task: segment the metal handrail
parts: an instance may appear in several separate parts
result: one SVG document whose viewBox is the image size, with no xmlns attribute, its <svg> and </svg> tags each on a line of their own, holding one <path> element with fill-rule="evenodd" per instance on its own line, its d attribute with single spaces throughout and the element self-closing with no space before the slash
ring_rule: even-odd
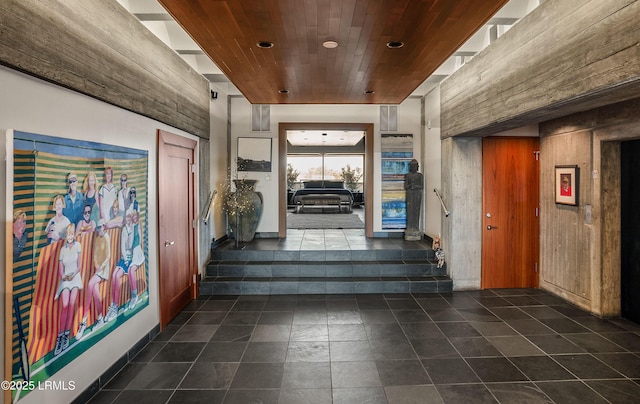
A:
<svg viewBox="0 0 640 404">
<path fill-rule="evenodd" d="M 445 204 L 438 190 L 434 188 L 434 191 L 439 199 L 444 213 L 445 215 L 445 217 L 448 217 L 450 215 L 450 211 L 446 208 Z"/>
</svg>

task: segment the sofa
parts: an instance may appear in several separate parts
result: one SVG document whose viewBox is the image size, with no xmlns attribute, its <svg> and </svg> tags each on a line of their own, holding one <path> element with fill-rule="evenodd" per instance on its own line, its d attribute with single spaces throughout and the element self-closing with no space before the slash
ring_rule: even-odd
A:
<svg viewBox="0 0 640 404">
<path fill-rule="evenodd" d="M 295 191 L 291 198 L 292 205 L 295 206 L 295 212 L 300 213 L 309 208 L 314 208 L 337 207 L 331 212 L 344 212 L 351 213 L 354 199 L 352 192 L 344 188 L 344 183 L 341 181 L 307 181 L 303 183 L 303 188 Z"/>
</svg>

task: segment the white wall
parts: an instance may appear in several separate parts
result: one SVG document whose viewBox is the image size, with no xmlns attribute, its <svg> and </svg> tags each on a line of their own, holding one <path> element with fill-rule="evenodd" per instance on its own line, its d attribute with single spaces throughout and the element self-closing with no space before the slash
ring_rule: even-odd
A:
<svg viewBox="0 0 640 404">
<path fill-rule="evenodd" d="M 212 90 L 218 92 L 218 98 L 210 102 L 210 114 L 211 118 L 210 122 L 210 181 L 209 186 L 211 190 L 216 190 L 220 196 L 224 188 L 223 184 L 226 178 L 228 164 L 227 159 L 228 104 L 229 100 L 227 96 L 226 87 L 212 84 Z M 219 198 L 215 198 L 211 216 L 212 224 L 212 232 L 211 236 L 218 240 L 226 234 L 226 218 L 220 207 Z"/>
<path fill-rule="evenodd" d="M 157 210 L 157 149 L 156 130 L 161 129 L 193 139 L 197 138 L 177 129 L 71 91 L 0 66 L 0 151 L 4 157 L 7 152 L 5 145 L 7 129 L 11 129 L 46 135 L 111 144 L 140 149 L 149 150 L 149 202 L 149 306 L 139 313 L 134 320 L 125 323 L 52 377 L 56 381 L 74 381 L 77 388 L 73 391 L 33 391 L 20 403 L 68 403 L 94 381 L 135 343 L 159 323 L 158 291 Z M 4 187 L 0 196 L 0 209 L 6 213 L 4 221 L 5 226 L 9 225 L 6 219 L 11 208 L 7 206 L 7 193 Z M 6 286 L 4 276 L 0 281 L 3 298 L 0 305 L 5 310 Z M 0 335 L 5 335 L 3 321 L 0 325 Z M 1 262 L 5 262 L 7 252 L 2 252 Z M 6 176 L 4 162 L 0 174 Z M 10 380 L 12 375 L 4 375 L 3 380 Z M 0 241 L 5 242 L 6 235 L 2 233 Z"/>
<path fill-rule="evenodd" d="M 271 119 L 270 132 L 251 132 L 251 105 L 245 98 L 233 98 L 231 104 L 231 154 L 233 162 L 237 154 L 237 137 L 267 137 L 272 138 L 272 171 L 268 173 L 247 173 L 246 178 L 258 180 L 256 190 L 262 192 L 264 199 L 264 210 L 257 232 L 266 233 L 278 232 L 278 166 L 278 126 L 280 122 L 331 123 L 374 123 L 374 198 L 373 203 L 367 203 L 365 208 L 373 208 L 374 232 L 382 231 L 381 226 L 381 197 L 380 188 L 381 180 L 380 175 L 381 159 L 380 150 L 379 105 L 360 104 L 356 105 L 329 105 L 325 104 L 317 105 L 295 105 L 287 104 L 271 105 Z M 420 98 L 410 98 L 398 105 L 398 130 L 392 133 L 409 133 L 414 135 L 414 156 L 420 156 Z"/>
</svg>

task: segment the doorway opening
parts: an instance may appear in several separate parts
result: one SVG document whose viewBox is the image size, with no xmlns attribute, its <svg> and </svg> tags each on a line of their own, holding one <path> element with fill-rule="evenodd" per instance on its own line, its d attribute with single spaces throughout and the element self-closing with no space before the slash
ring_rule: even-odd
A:
<svg viewBox="0 0 640 404">
<path fill-rule="evenodd" d="M 640 178 L 637 174 L 640 170 L 640 161 L 637 157 L 640 153 L 640 140 L 621 142 L 621 173 L 620 177 L 621 203 L 621 221 L 620 237 L 621 243 L 621 316 L 640 324 L 640 297 L 637 292 L 637 287 L 640 283 L 640 212 L 638 208 L 640 204 Z"/>
<path fill-rule="evenodd" d="M 279 238 L 286 238 L 287 228 L 356 228 L 364 226 L 365 237 L 373 237 L 372 209 L 365 209 L 366 202 L 372 200 L 373 142 L 373 124 L 365 123 L 279 123 Z"/>
</svg>

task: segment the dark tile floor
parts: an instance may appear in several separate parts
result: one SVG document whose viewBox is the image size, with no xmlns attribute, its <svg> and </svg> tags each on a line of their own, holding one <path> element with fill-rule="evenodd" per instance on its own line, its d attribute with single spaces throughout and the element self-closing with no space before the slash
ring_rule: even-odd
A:
<svg viewBox="0 0 640 404">
<path fill-rule="evenodd" d="M 440 294 L 406 295 L 211 296 L 194 301 L 129 364 L 94 397 L 92 403 L 355 403 L 603 403 L 637 403 L 640 396 L 640 325 L 620 319 L 602 321 L 540 290 L 491 290 Z"/>
</svg>

